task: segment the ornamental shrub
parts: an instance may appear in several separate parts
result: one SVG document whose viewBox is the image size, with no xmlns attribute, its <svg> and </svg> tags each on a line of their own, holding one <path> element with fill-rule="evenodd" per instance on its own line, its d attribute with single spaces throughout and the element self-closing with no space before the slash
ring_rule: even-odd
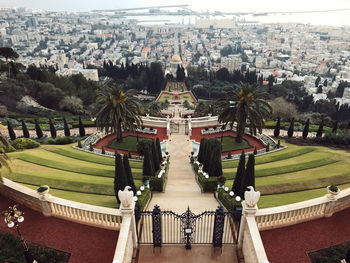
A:
<svg viewBox="0 0 350 263">
<path fill-rule="evenodd" d="M 51 136 L 52 138 L 56 138 L 57 134 L 56 129 L 52 121 L 52 119 L 49 119 L 49 123 Z"/>
<path fill-rule="evenodd" d="M 253 154 L 256 155 L 258 153 L 257 146 L 256 147 L 255 145 Z"/>
<path fill-rule="evenodd" d="M 310 119 L 307 119 L 306 123 L 304 127 L 302 135 L 304 140 L 305 139 L 306 139 L 308 135 L 309 131 Z"/>
<path fill-rule="evenodd" d="M 65 117 L 64 119 L 63 117 L 64 125 L 64 132 L 65 136 L 68 136 L 66 137 L 70 136 L 70 130 L 68 124 Z"/>
<path fill-rule="evenodd" d="M 78 142 L 77 147 L 82 148 L 82 145 L 80 140 L 78 140 Z"/>
<path fill-rule="evenodd" d="M 288 131 L 288 136 L 289 138 L 293 137 L 294 129 L 294 117 L 291 121 Z"/>
<path fill-rule="evenodd" d="M 35 119 L 35 128 L 38 139 L 42 138 L 43 137 L 43 133 L 41 128 L 39 124 L 37 119 Z"/>
<path fill-rule="evenodd" d="M 277 147 L 278 148 L 280 148 L 281 144 L 280 140 L 278 140 Z"/>
<path fill-rule="evenodd" d="M 266 146 L 266 152 L 269 152 L 270 150 L 270 146 L 269 142 Z"/>
<path fill-rule="evenodd" d="M 128 157 L 129 159 L 132 158 L 131 152 L 129 150 L 128 152 Z"/>
<path fill-rule="evenodd" d="M 143 168 L 143 176 L 145 177 L 150 176 L 154 176 L 154 171 L 155 173 L 153 162 L 151 151 L 151 147 L 146 147 L 146 149 L 144 151 Z"/>
<path fill-rule="evenodd" d="M 27 138 L 19 138 L 15 140 L 14 140 L 12 144 L 13 147 L 18 150 L 19 149 L 30 149 L 35 148 L 40 146 L 41 145 L 37 142 L 31 139 Z"/>
<path fill-rule="evenodd" d="M 105 154 L 105 150 L 104 146 L 102 146 L 101 151 L 102 154 Z"/>
<path fill-rule="evenodd" d="M 8 132 L 10 137 L 12 141 L 16 140 L 16 135 L 13 129 L 12 124 L 8 121 L 7 120 Z"/>
<path fill-rule="evenodd" d="M 233 153 L 229 152 L 227 157 L 228 159 L 232 159 L 232 154 Z"/>
<path fill-rule="evenodd" d="M 23 137 L 25 138 L 29 138 L 30 136 L 29 137 L 29 132 L 25 123 L 23 119 L 22 121 L 22 125 Z"/>
<path fill-rule="evenodd" d="M 157 171 L 159 170 L 160 166 L 159 156 L 158 151 L 157 151 L 155 142 L 153 140 L 152 145 L 151 151 L 153 162 L 154 170 Z"/>
<path fill-rule="evenodd" d="M 248 186 L 253 186 L 255 190 L 255 156 L 252 154 L 250 154 L 248 158 L 247 166 L 246 167 L 243 178 L 242 179 L 239 195 L 243 200 L 244 198 L 244 194 L 247 189 Z"/>
<path fill-rule="evenodd" d="M 316 137 L 322 137 L 323 131 L 324 120 L 322 120 L 317 131 Z"/>
<path fill-rule="evenodd" d="M 79 117 L 79 133 L 80 137 L 84 137 L 85 135 L 85 129 L 80 116 Z"/>
<path fill-rule="evenodd" d="M 127 185 L 131 187 L 134 194 L 135 196 L 136 194 L 136 188 L 132 174 L 132 172 L 129 161 L 128 156 L 125 154 L 123 157 L 123 163 L 126 175 L 127 181 Z"/>
<path fill-rule="evenodd" d="M 121 190 L 123 191 L 128 182 L 127 183 L 127 179 L 124 166 L 121 155 L 120 154 L 116 154 L 115 161 L 115 170 L 114 187 L 115 195 L 118 203 L 120 203 L 120 201 L 118 195 L 118 191 Z"/>
<path fill-rule="evenodd" d="M 140 140 L 137 144 L 137 153 L 142 156 L 145 155 L 146 149 L 151 149 L 152 147 L 153 142 L 150 140 Z"/>
<path fill-rule="evenodd" d="M 274 137 L 277 138 L 279 136 L 280 132 L 280 118 L 279 116 L 274 130 Z"/>
<path fill-rule="evenodd" d="M 232 190 L 235 194 L 237 196 L 241 196 L 240 191 L 242 179 L 244 175 L 245 171 L 245 153 L 243 149 L 242 151 L 236 174 L 232 188 Z"/>
<path fill-rule="evenodd" d="M 56 139 L 51 138 L 47 139 L 46 142 L 48 144 L 59 145 L 63 145 L 73 143 L 73 141 L 71 137 L 61 136 L 59 137 L 54 138 Z"/>
<path fill-rule="evenodd" d="M 89 148 L 90 151 L 93 151 L 94 150 L 93 147 L 92 143 L 90 143 Z"/>
</svg>

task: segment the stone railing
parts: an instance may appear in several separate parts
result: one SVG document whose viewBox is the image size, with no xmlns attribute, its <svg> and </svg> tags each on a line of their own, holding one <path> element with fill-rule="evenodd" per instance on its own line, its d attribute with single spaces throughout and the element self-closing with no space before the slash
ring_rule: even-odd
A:
<svg viewBox="0 0 350 263">
<path fill-rule="evenodd" d="M 137 128 L 136 131 L 142 133 L 156 135 L 157 133 L 157 129 L 145 128 L 143 129 Z"/>
<path fill-rule="evenodd" d="M 227 128 L 226 126 L 223 130 L 222 127 L 217 127 L 216 129 L 212 128 L 210 128 L 206 130 L 207 129 L 202 129 L 201 132 L 202 135 L 207 134 L 212 134 L 221 133 L 227 131 L 232 130 L 231 127 L 227 126 Z"/>
<path fill-rule="evenodd" d="M 36 191 L 28 188 L 5 178 L 3 183 L 0 187 L 0 193 L 21 204 L 34 210 L 42 213 L 46 216 L 51 216 L 61 218 L 66 220 L 97 227 L 113 230 L 119 230 L 121 226 L 122 214 L 119 209 L 114 209 L 90 205 L 71 201 L 55 197 L 48 194 L 40 194 Z"/>
<path fill-rule="evenodd" d="M 103 137 L 105 136 L 105 133 L 103 132 L 98 132 L 96 133 L 95 133 L 86 138 L 82 144 L 82 148 L 89 148 L 90 144 L 94 145 L 95 143 Z"/>
<path fill-rule="evenodd" d="M 261 209 L 256 213 L 256 220 L 259 230 L 266 230 L 270 229 L 283 227 L 292 225 L 320 218 L 326 217 L 330 217 L 334 213 L 350 207 L 350 188 L 349 188 L 342 191 L 337 195 L 328 194 L 322 197 L 288 205 L 277 207 Z"/>
</svg>

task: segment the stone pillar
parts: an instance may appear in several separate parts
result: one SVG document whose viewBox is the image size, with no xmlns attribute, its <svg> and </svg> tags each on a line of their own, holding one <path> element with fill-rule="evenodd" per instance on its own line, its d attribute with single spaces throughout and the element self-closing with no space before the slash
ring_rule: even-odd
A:
<svg viewBox="0 0 350 263">
<path fill-rule="evenodd" d="M 327 200 L 328 198 L 328 203 L 326 203 L 325 211 L 324 214 L 327 218 L 332 216 L 335 210 L 336 204 L 338 200 L 338 195 L 340 192 L 340 190 L 337 191 L 339 192 L 333 193 L 335 192 L 330 192 L 330 191 L 327 187 L 328 193 L 326 196 Z"/>
<path fill-rule="evenodd" d="M 37 192 L 39 197 L 40 203 L 42 210 L 43 211 L 41 211 L 44 216 L 51 216 L 52 214 L 50 203 L 52 198 L 52 196 L 48 193 L 50 188 L 47 185 L 48 189 L 46 191 L 42 192 Z"/>
</svg>

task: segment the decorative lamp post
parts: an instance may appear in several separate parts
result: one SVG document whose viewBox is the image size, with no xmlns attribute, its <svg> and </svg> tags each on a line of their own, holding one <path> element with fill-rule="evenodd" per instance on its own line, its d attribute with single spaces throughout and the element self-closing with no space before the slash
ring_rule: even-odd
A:
<svg viewBox="0 0 350 263">
<path fill-rule="evenodd" d="M 19 223 L 21 223 L 24 221 L 23 212 L 17 209 L 17 204 L 13 206 L 14 207 L 9 206 L 8 210 L 3 212 L 2 213 L 5 218 L 5 223 L 7 223 L 8 227 L 11 228 L 16 227 L 17 232 L 20 238 L 22 246 L 24 250 L 24 252 L 25 258 L 27 263 L 37 263 L 30 251 L 27 244 L 22 235 L 19 228 Z"/>
</svg>

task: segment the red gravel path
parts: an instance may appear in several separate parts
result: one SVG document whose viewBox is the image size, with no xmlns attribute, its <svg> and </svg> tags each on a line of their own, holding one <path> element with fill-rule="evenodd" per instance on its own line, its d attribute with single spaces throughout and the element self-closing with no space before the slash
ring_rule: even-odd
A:
<svg viewBox="0 0 350 263">
<path fill-rule="evenodd" d="M 197 128 L 193 128 L 192 130 L 192 134 L 190 138 L 191 139 L 200 142 L 201 138 L 217 138 L 222 136 L 222 133 L 210 134 L 203 135 L 201 134 L 201 130 L 203 130 L 203 127 L 199 127 Z M 245 149 L 245 153 L 254 151 L 254 147 L 257 146 L 258 150 L 266 147 L 257 139 L 253 137 L 246 134 L 243 137 L 252 147 Z M 229 136 L 236 137 L 237 133 L 233 131 L 227 131 L 225 132 L 224 132 L 223 136 Z M 241 150 L 230 151 L 232 155 L 241 153 Z M 227 152 L 226 152 L 221 155 L 225 156 L 229 153 Z M 207 128 L 211 128 L 213 127 L 209 127 Z"/>
<path fill-rule="evenodd" d="M 315 220 L 299 224 L 293 226 L 270 230 L 260 232 L 267 255 L 270 263 L 310 263 L 307 253 L 350 241 L 350 208 L 349 208 L 333 215 L 332 217 Z"/>
<path fill-rule="evenodd" d="M 167 140 L 168 138 L 166 131 L 166 128 L 162 128 L 156 127 L 153 129 L 157 129 L 157 134 L 155 135 L 147 134 L 143 133 L 139 133 L 139 137 L 140 141 L 142 138 L 150 138 L 154 140 L 155 141 L 158 137 L 161 143 L 163 140 Z M 101 149 L 103 145 L 106 151 L 109 151 L 114 152 L 114 149 L 107 147 L 107 146 L 110 142 L 111 141 L 116 138 L 116 135 L 112 134 L 105 137 L 98 141 L 94 148 L 99 149 Z M 123 133 L 123 137 L 130 135 L 132 136 L 136 136 L 136 133 L 129 132 L 127 133 Z M 123 154 L 128 152 L 129 151 L 118 150 L 118 152 Z M 137 155 L 137 153 L 133 153 L 133 155 Z M 150 128 L 146 126 L 144 126 L 147 128 Z"/>
<path fill-rule="evenodd" d="M 52 217 L 46 217 L 39 213 L 24 206 L 20 205 L 19 209 L 24 212 L 25 221 L 20 224 L 22 234 L 27 241 L 35 243 L 45 247 L 53 248 L 65 252 L 71 253 L 71 255 L 69 263 L 108 263 L 112 262 L 118 238 L 118 232 L 92 227 L 63 220 Z M 0 212 L 5 210 L 16 203 L 3 196 L 0 195 Z M 15 229 L 9 229 L 1 216 L 0 219 L 0 230 L 15 235 Z"/>
</svg>

